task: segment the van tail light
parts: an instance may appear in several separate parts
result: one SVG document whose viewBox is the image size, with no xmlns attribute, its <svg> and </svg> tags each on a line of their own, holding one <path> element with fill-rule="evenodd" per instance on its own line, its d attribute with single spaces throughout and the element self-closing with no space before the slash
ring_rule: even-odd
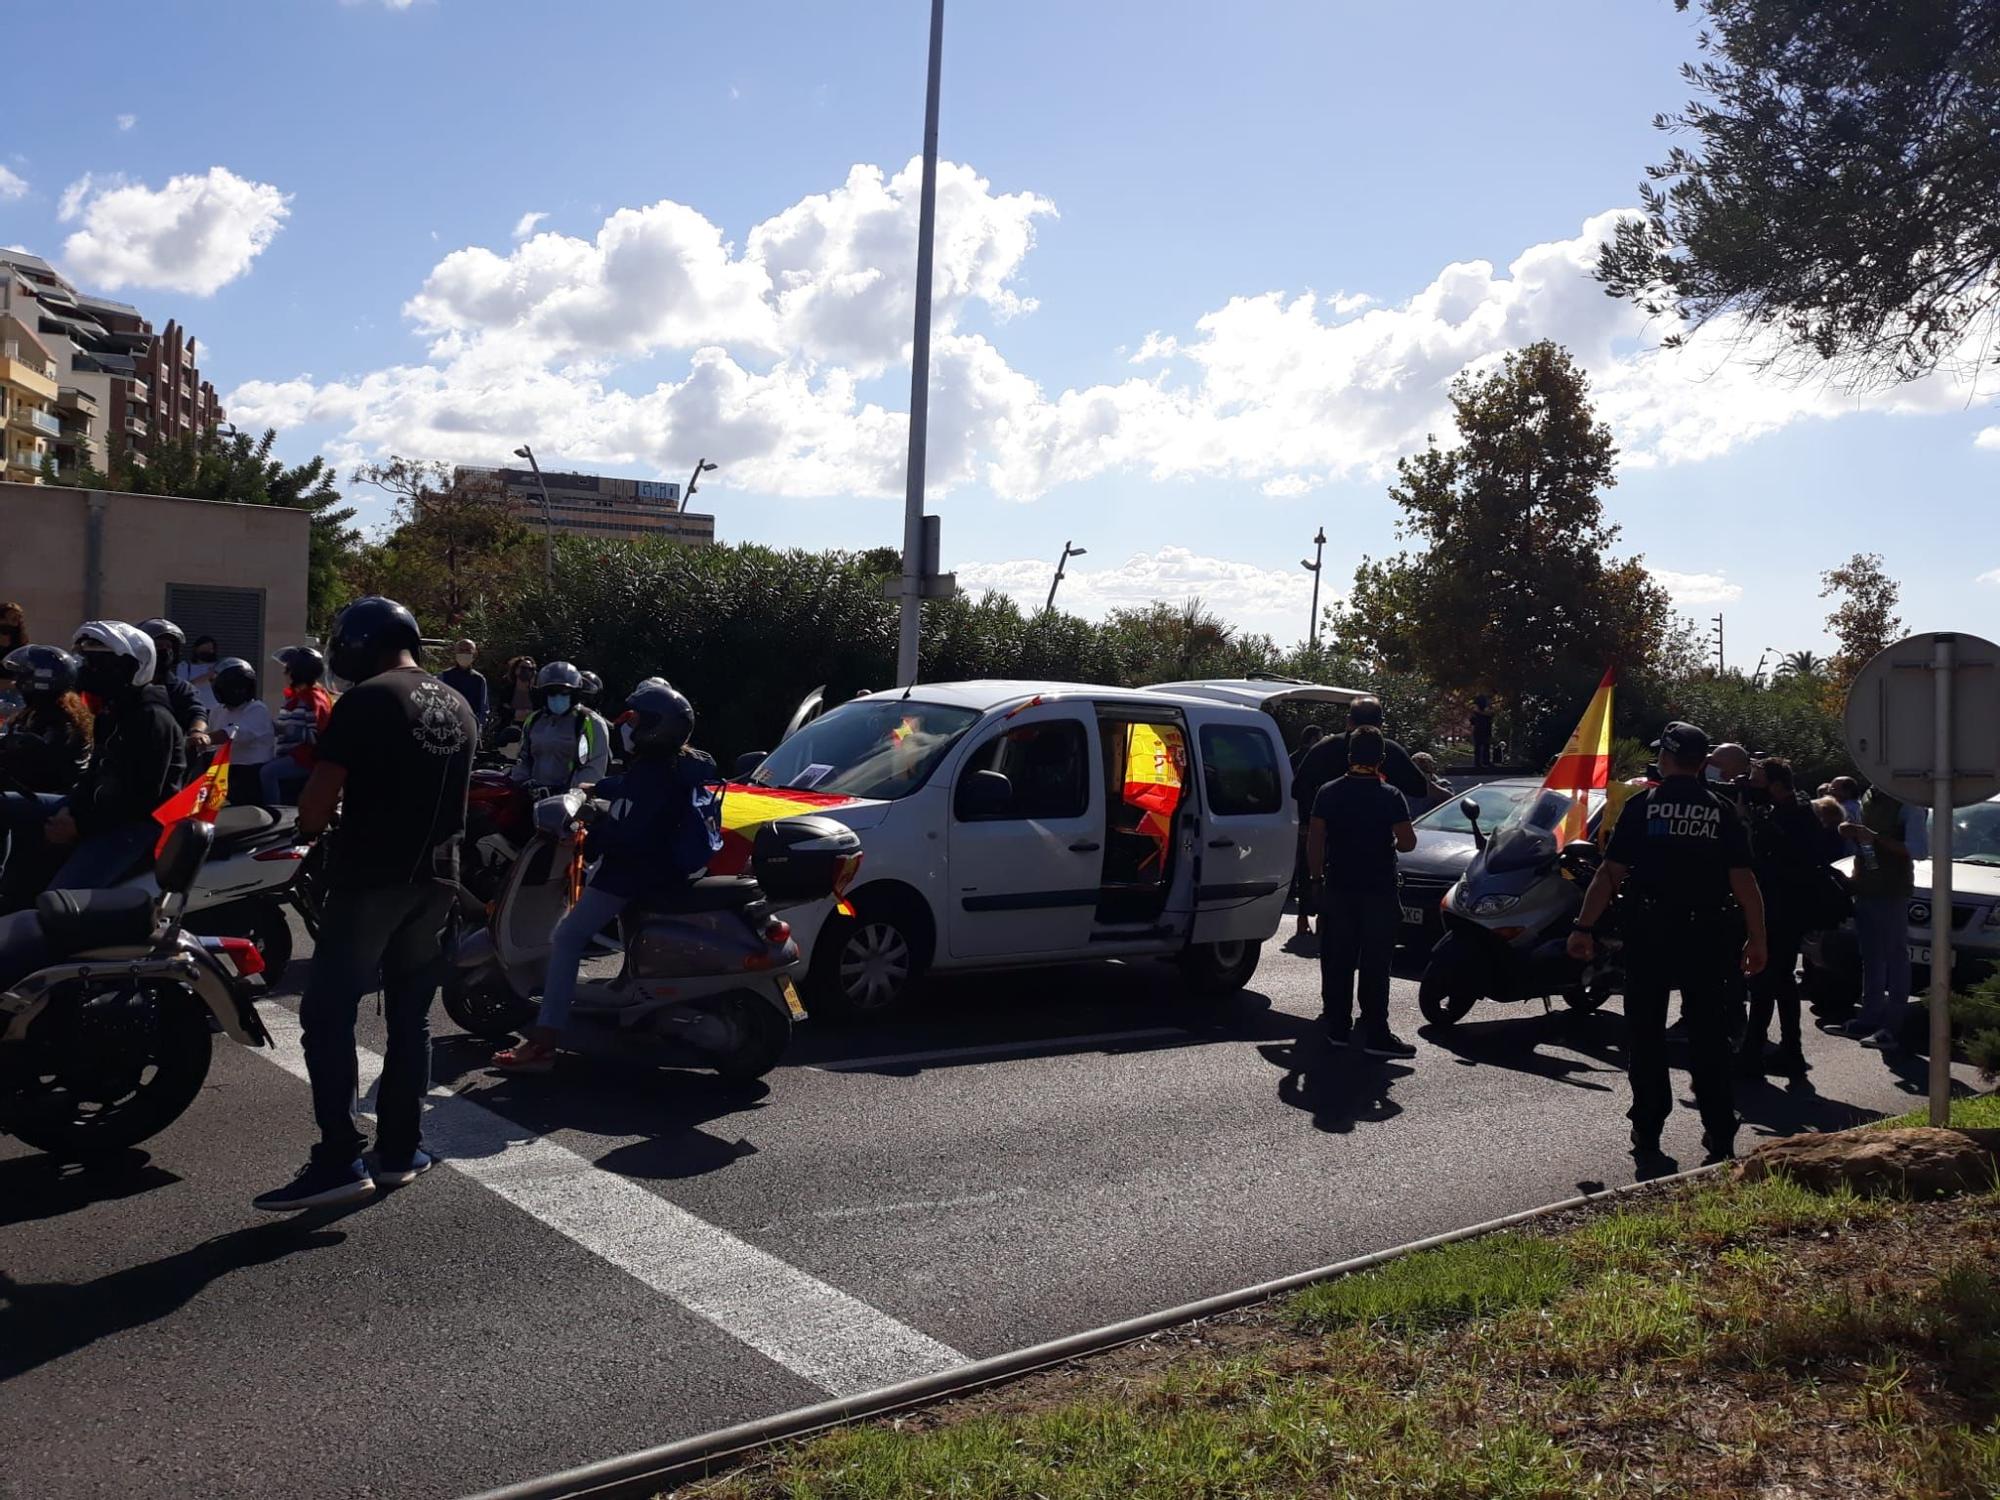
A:
<svg viewBox="0 0 2000 1500">
<path fill-rule="evenodd" d="M 252 940 L 242 937 L 222 937 L 219 943 L 239 975 L 245 977 L 261 974 L 266 966 L 261 954 Z"/>
</svg>

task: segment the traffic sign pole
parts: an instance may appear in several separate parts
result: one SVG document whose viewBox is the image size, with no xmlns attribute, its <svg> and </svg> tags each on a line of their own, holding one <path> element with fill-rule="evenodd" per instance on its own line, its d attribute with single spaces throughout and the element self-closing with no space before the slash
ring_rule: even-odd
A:
<svg viewBox="0 0 2000 1500">
<path fill-rule="evenodd" d="M 1956 698 L 1956 636 L 1942 631 L 1935 636 L 1933 666 L 1934 747 L 1931 829 L 1929 841 L 1932 881 L 1931 924 L 1929 1106 L 1931 1126 L 1944 1127 L 1950 1123 L 1951 1043 L 1949 1007 L 1952 989 L 1952 893 L 1954 797 L 1954 702 Z"/>
</svg>

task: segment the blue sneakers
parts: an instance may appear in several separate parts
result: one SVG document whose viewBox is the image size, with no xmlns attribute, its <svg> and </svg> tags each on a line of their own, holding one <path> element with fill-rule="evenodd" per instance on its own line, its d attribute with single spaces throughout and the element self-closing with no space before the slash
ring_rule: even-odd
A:
<svg viewBox="0 0 2000 1500">
<path fill-rule="evenodd" d="M 289 1184 L 262 1194 L 253 1200 L 252 1207 L 264 1211 L 287 1212 L 358 1204 L 370 1198 L 377 1189 L 360 1159 L 343 1163 L 323 1163 L 310 1160 Z"/>
<path fill-rule="evenodd" d="M 408 1184 L 435 1164 L 435 1158 L 423 1149 L 419 1148 L 400 1156 L 377 1153 L 372 1164 L 371 1173 L 374 1184 L 380 1188 L 400 1187 Z"/>
</svg>

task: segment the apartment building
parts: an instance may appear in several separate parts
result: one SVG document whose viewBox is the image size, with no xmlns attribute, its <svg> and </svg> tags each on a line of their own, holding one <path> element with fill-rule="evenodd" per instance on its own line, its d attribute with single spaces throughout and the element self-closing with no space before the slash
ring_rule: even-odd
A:
<svg viewBox="0 0 2000 1500">
<path fill-rule="evenodd" d="M 0 313 L 0 443 L 4 443 L 4 465 L 0 465 L 0 478 L 37 483 L 61 427 L 54 408 L 59 393 L 56 363 L 34 329 L 11 312 Z"/>
<path fill-rule="evenodd" d="M 226 415 L 211 385 L 200 377 L 196 342 L 172 319 L 160 333 L 132 305 L 80 292 L 47 262 L 25 252 L 0 249 L 0 311 L 33 328 L 59 373 L 51 450 L 61 473 L 87 466 L 104 472 L 115 453 L 142 464 L 150 444 L 212 430 Z"/>
<path fill-rule="evenodd" d="M 635 540 L 660 537 L 685 544 L 706 544 L 714 541 L 714 516 L 681 510 L 681 487 L 678 483 L 545 470 L 541 478 L 547 487 L 548 523 L 557 534 L 600 539 Z M 543 491 L 532 470 L 462 466 L 453 472 L 457 484 L 484 483 L 497 485 L 506 495 L 510 510 L 532 529 L 543 528 Z"/>
</svg>

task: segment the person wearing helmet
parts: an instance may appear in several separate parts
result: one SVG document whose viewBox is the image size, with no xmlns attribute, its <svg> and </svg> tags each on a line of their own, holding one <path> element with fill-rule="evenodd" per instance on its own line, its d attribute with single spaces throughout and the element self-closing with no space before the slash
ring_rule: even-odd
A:
<svg viewBox="0 0 2000 1500">
<path fill-rule="evenodd" d="M 611 757 L 619 752 L 618 737 L 613 733 L 611 727 L 597 709 L 604 690 L 602 678 L 594 672 L 586 670 L 581 673 L 578 695 L 579 710 L 585 719 L 585 730 L 583 738 L 586 743 L 598 743 L 607 746 L 607 773 Z"/>
<path fill-rule="evenodd" d="M 210 685 L 217 704 L 212 724 L 216 733 L 231 744 L 229 771 L 231 789 L 244 788 L 233 800 L 247 801 L 260 793 L 262 772 L 276 755 L 274 718 L 259 696 L 259 684 L 255 668 L 245 659 L 231 657 L 217 663 Z"/>
<path fill-rule="evenodd" d="M 329 722 L 333 702 L 323 683 L 326 662 L 320 651 L 308 646 L 291 646 L 276 652 L 274 660 L 285 667 L 287 682 L 283 705 L 275 721 L 274 756 L 261 772 L 259 789 L 265 805 L 284 805 L 293 802 L 309 776 L 316 757 L 316 743 Z"/>
<path fill-rule="evenodd" d="M 75 688 L 79 660 L 57 646 L 23 645 L 0 659 L 0 677 L 10 682 L 24 704 L 0 732 L 0 787 L 27 792 L 61 795 L 71 789 L 88 757 L 91 727 L 89 714 Z"/>
<path fill-rule="evenodd" d="M 464 700 L 475 718 L 483 725 L 486 721 L 486 706 L 492 695 L 487 691 L 486 676 L 471 665 L 479 659 L 479 642 L 471 640 L 463 640 L 451 648 L 451 664 L 438 674 L 438 680 Z"/>
<path fill-rule="evenodd" d="M 580 897 L 554 929 L 538 1020 L 523 1043 L 495 1054 L 494 1065 L 507 1072 L 550 1072 L 575 993 L 580 964 L 592 939 L 634 900 L 657 896 L 700 876 L 721 845 L 721 776 L 713 758 L 689 745 L 695 712 L 687 699 L 662 678 L 649 678 L 634 689 L 617 724 L 628 767 L 623 774 L 599 781 L 594 793 L 611 804 L 609 813 L 592 824 L 589 848 L 598 857 Z"/>
<path fill-rule="evenodd" d="M 186 651 L 185 633 L 171 620 L 156 617 L 139 622 L 138 629 L 147 635 L 153 644 L 156 664 L 151 681 L 165 692 L 169 706 L 184 733 L 188 752 L 198 755 L 207 751 L 210 743 L 207 727 L 207 712 L 196 689 L 180 671 Z"/>
<path fill-rule="evenodd" d="M 510 776 L 521 784 L 563 791 L 597 782 L 607 773 L 610 749 L 608 728 L 602 719 L 583 708 L 578 697 L 585 678 L 579 669 L 567 661 L 552 661 L 538 671 L 533 690 L 536 706 L 523 725 L 522 753 Z"/>
<path fill-rule="evenodd" d="M 320 1140 L 294 1181 L 252 1200 L 259 1210 L 290 1211 L 360 1202 L 381 1187 L 407 1184 L 432 1164 L 421 1138 L 422 1100 L 431 1083 L 429 1013 L 441 975 L 442 931 L 458 892 L 459 854 L 479 728 L 463 698 L 419 666 L 420 632 L 411 611 L 393 600 L 371 595 L 348 604 L 334 620 L 327 661 L 334 675 L 354 684 L 337 699 L 299 803 L 298 829 L 308 839 L 325 832 L 338 805 L 342 820 L 328 851 L 324 899 L 312 969 L 300 1006 L 303 1048 Z M 377 1148 L 372 1163 L 363 1161 L 367 1142 L 356 1124 L 357 1065 L 355 1029 L 361 995 L 380 986 L 388 1039 L 376 1106 Z"/>
<path fill-rule="evenodd" d="M 187 768 L 185 738 L 162 692 L 152 685 L 157 661 L 151 638 L 124 621 L 90 621 L 80 627 L 72 644 L 78 657 L 77 689 L 95 713 L 90 760 L 65 796 L 7 792 L 0 818 L 9 837 L 9 853 L 0 880 L 0 910 L 19 909 L 43 889 L 96 889 L 120 881 L 150 853 L 159 831 L 152 812 L 184 783 Z"/>
</svg>

